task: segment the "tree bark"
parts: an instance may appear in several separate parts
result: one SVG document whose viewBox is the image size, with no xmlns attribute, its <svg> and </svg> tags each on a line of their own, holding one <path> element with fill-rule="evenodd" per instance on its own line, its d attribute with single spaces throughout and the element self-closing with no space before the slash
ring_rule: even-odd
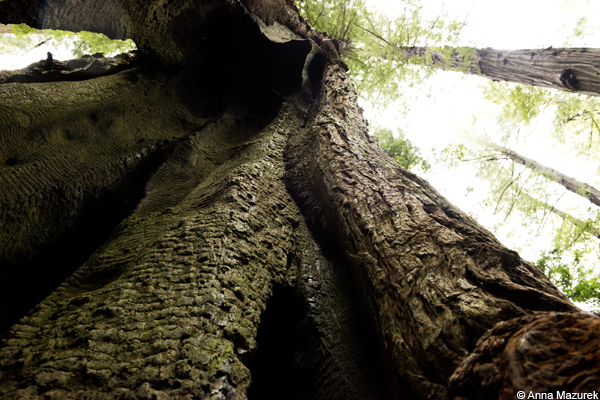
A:
<svg viewBox="0 0 600 400">
<path fill-rule="evenodd" d="M 558 331 L 598 325 L 598 317 L 581 314 L 541 273 L 438 194 L 428 183 L 398 166 L 367 132 L 354 89 L 331 42 L 314 36 L 289 2 L 144 2 L 119 2 L 141 47 L 142 65 L 115 74 L 82 81 L 0 85 L 0 161 L 0 254 L 4 304 L 15 298 L 21 308 L 6 323 L 25 315 L 4 334 L 0 350 L 0 396 L 5 398 L 268 399 L 274 398 L 357 399 L 444 398 L 469 384 L 486 390 L 513 372 L 496 352 L 489 360 L 485 341 L 506 323 L 517 330 L 501 330 L 503 341 L 526 334 L 530 348 L 539 355 L 547 342 L 530 318 L 548 318 L 559 310 L 569 317 L 555 327 Z M 532 360 L 520 377 L 561 366 L 561 350 Z M 501 377 L 489 373 L 484 381 L 463 372 L 463 365 L 494 365 Z M 513 399 L 521 381 L 514 381 L 495 397 Z M 574 365 L 564 374 L 574 377 L 590 365 Z M 536 380 L 539 389 L 554 387 L 555 382 Z M 600 378 L 592 374 L 588 385 L 599 387 Z M 111 29 L 112 21 L 104 26 L 99 13 L 98 30 Z M 68 21 L 67 15 L 55 10 L 57 21 Z M 593 346 L 594 335 L 581 342 Z"/>
<path fill-rule="evenodd" d="M 554 169 L 543 165 L 536 161 L 521 155 L 512 150 L 494 144 L 488 143 L 487 146 L 517 163 L 523 165 L 546 178 L 559 184 L 568 190 L 586 199 L 596 206 L 600 206 L 600 191 L 593 187 L 585 183 L 581 182 Z"/>
<path fill-rule="evenodd" d="M 590 48 L 559 48 L 508 50 L 461 48 L 456 49 L 450 48 L 441 51 L 420 47 L 405 47 L 399 49 L 405 58 L 417 57 L 425 57 L 431 60 L 431 65 L 444 70 L 455 70 L 476 75 L 481 75 L 493 80 L 511 82 L 528 85 L 551 88 L 565 91 L 595 96 L 600 96 L 600 49 Z"/>
<path fill-rule="evenodd" d="M 118 0 L 92 0 L 83 2 L 55 0 L 44 1 L 38 0 L 24 0 L 22 1 L 4 1 L 0 8 L 0 20 L 2 24 L 18 24 L 23 23 L 39 29 L 57 29 L 75 31 L 88 31 L 102 33 L 113 39 L 120 39 L 124 40 L 130 37 L 132 27 Z"/>
</svg>

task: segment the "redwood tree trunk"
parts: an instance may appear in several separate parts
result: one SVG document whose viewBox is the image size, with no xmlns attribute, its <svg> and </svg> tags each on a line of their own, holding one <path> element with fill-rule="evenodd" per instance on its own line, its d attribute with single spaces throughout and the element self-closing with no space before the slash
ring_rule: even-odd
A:
<svg viewBox="0 0 600 400">
<path fill-rule="evenodd" d="M 600 49 L 590 48 L 559 48 L 506 50 L 463 48 L 454 49 L 448 48 L 444 52 L 421 47 L 401 48 L 404 57 L 425 56 L 430 57 L 433 66 L 446 70 L 456 70 L 486 77 L 493 80 L 506 81 L 528 85 L 545 87 L 594 96 L 600 96 Z"/>
<path fill-rule="evenodd" d="M 80 398 L 341 399 L 514 398 L 516 390 L 598 390 L 597 317 L 579 312 L 538 269 L 524 261 L 415 175 L 400 168 L 368 133 L 352 87 L 332 43 L 312 32 L 288 2 L 247 1 L 177 2 L 119 2 L 141 51 L 141 65 L 116 74 L 79 82 L 11 83 L 0 85 L 0 149 L 1 259 L 4 303 L 16 298 L 10 306 L 25 315 L 5 333 L 0 350 L 0 396 L 7 398 Z M 35 5 L 18 10 L 10 0 L 0 7 L 13 13 L 11 22 L 28 19 Z M 522 368 L 504 359 L 526 337 Z M 570 340 L 556 341 L 545 334 L 565 331 Z M 561 380 L 538 379 L 539 374 L 551 377 L 554 370 Z M 56 8 L 56 21 L 71 21 Z M 75 1 L 60 2 L 68 12 Z M 94 23 L 102 30 L 102 13 Z M 553 352 L 542 352 L 551 341 Z M 5 320 L 13 324 L 16 313 Z"/>
</svg>

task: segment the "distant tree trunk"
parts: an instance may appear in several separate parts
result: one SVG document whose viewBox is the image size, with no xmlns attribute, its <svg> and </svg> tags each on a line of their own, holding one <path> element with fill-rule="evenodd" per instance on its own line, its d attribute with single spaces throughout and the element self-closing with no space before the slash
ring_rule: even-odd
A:
<svg viewBox="0 0 600 400">
<path fill-rule="evenodd" d="M 527 194 L 522 192 L 518 195 L 525 197 L 528 201 L 533 203 L 536 208 L 542 208 L 559 216 L 559 217 L 573 225 L 582 229 L 594 236 L 600 239 L 600 232 L 594 225 L 589 222 L 584 221 L 574 217 L 570 214 L 547 203 L 534 198 Z"/>
<path fill-rule="evenodd" d="M 506 50 L 464 48 L 448 48 L 442 51 L 421 47 L 404 47 L 400 49 L 404 57 L 408 58 L 417 56 L 430 58 L 432 66 L 445 70 L 457 70 L 476 75 L 480 75 L 496 81 L 505 81 L 534 86 L 545 87 L 594 96 L 600 96 L 600 76 L 598 72 L 600 65 L 600 49 L 590 48 L 561 48 Z"/>
<path fill-rule="evenodd" d="M 116 74 L 83 81 L 0 85 L 0 205 L 1 301 L 18 310 L 5 323 L 26 314 L 5 333 L 0 351 L 0 396 L 4 398 L 53 399 L 95 398 L 178 399 L 367 399 L 514 398 L 517 390 L 583 390 L 600 384 L 597 353 L 588 350 L 597 343 L 599 318 L 580 312 L 541 273 L 438 194 L 428 183 L 398 166 L 369 134 L 352 84 L 337 56 L 334 44 L 309 29 L 289 2 L 246 1 L 164 2 L 117 1 L 140 49 L 141 65 Z M 45 13 L 10 1 L 0 3 L 0 16 L 13 12 L 10 23 Z M 96 2 L 58 1 L 51 21 L 80 23 L 61 13 Z M 505 361 L 504 347 L 513 361 L 514 340 L 526 344 L 523 369 Z M 92 13 L 96 29 L 114 30 L 113 14 Z M 545 350 L 559 332 L 575 335 L 571 327 L 590 331 Z M 536 379 L 554 374 L 564 380 Z M 566 379 L 587 374 L 586 381 Z"/>
<path fill-rule="evenodd" d="M 523 165 L 546 178 L 559 184 L 568 190 L 586 199 L 597 206 L 600 206 L 600 191 L 593 187 L 585 183 L 581 182 L 554 169 L 543 165 L 535 160 L 526 157 L 512 150 L 494 144 L 488 143 L 487 146 L 491 149 L 507 157 L 516 163 Z"/>
</svg>

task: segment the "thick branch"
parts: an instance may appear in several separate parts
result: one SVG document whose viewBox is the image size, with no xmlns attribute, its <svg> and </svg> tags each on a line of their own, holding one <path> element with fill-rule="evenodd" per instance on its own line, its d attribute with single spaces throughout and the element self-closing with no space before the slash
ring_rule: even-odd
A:
<svg viewBox="0 0 600 400">
<path fill-rule="evenodd" d="M 523 192 L 518 195 L 522 196 L 532 203 L 537 207 L 543 208 L 555 214 L 564 220 L 570 223 L 575 226 L 580 227 L 585 227 L 585 231 L 591 234 L 600 239 L 600 231 L 593 226 L 589 223 L 574 217 L 570 214 L 555 207 L 547 203 L 534 198 L 531 196 Z"/>
<path fill-rule="evenodd" d="M 431 57 L 434 66 L 444 70 L 458 70 L 472 74 L 485 76 L 490 79 L 550 88 L 596 96 L 600 96 L 600 49 L 592 48 L 567 48 L 527 49 L 507 51 L 503 50 L 466 48 L 441 51 L 420 47 L 405 47 L 400 49 L 405 57 Z M 471 59 L 465 61 L 465 55 Z"/>
</svg>

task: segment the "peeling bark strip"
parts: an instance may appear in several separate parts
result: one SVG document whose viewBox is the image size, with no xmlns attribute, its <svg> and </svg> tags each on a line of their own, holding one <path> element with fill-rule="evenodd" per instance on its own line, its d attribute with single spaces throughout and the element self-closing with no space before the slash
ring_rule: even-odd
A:
<svg viewBox="0 0 600 400">
<path fill-rule="evenodd" d="M 507 81 L 521 84 L 545 87 L 594 96 L 600 96 L 600 49 L 588 48 L 569 48 L 527 49 L 510 51 L 489 49 L 462 48 L 461 52 L 451 49 L 446 50 L 451 54 L 449 58 L 442 52 L 420 47 L 402 48 L 404 56 L 409 58 L 416 56 L 423 57 L 427 55 L 431 57 L 434 66 L 444 70 L 457 70 L 476 75 L 481 75 L 493 80 Z M 470 54 L 470 60 L 466 60 L 462 53 Z"/>
<path fill-rule="evenodd" d="M 585 183 L 579 181 L 572 177 L 566 175 L 552 168 L 545 166 L 534 160 L 521 155 L 512 150 L 496 145 L 490 144 L 489 146 L 493 149 L 509 158 L 515 162 L 533 170 L 535 172 L 561 185 L 568 190 L 588 200 L 595 205 L 600 207 L 600 191 L 593 187 Z"/>
<path fill-rule="evenodd" d="M 79 59 L 64 62 L 53 60 L 51 53 L 48 53 L 48 59 L 40 61 L 20 70 L 6 71 L 0 71 L 0 84 L 11 83 L 57 82 L 60 81 L 77 81 L 90 79 L 115 74 L 124 70 L 136 67 L 139 63 L 139 57 L 138 52 L 133 52 L 121 54 L 114 57 L 105 57 L 100 53 L 93 55 L 85 55 Z"/>
</svg>

